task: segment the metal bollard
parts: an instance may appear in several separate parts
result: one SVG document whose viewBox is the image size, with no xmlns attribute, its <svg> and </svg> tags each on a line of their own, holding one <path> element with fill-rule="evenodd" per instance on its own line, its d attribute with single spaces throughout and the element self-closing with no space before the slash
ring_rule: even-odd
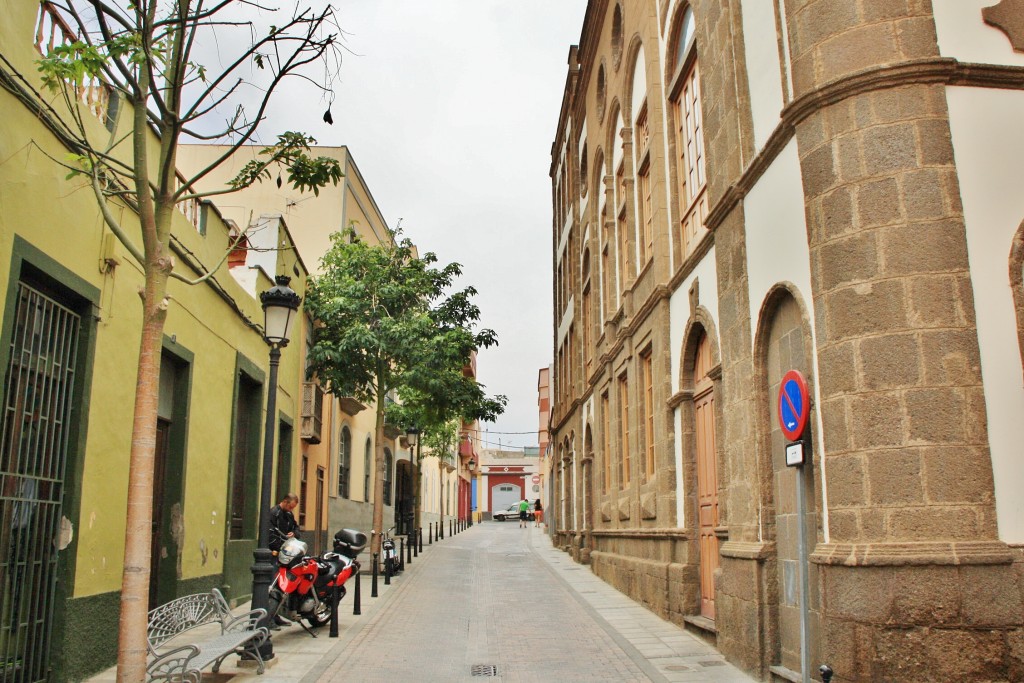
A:
<svg viewBox="0 0 1024 683">
<path fill-rule="evenodd" d="M 355 582 L 353 604 L 353 615 L 361 615 L 361 594 L 360 573 L 358 565 L 355 574 Z"/>
<path fill-rule="evenodd" d="M 398 564 L 396 573 L 404 572 L 405 566 L 405 537 L 399 539 L 400 543 L 399 551 L 397 559 L 398 559 Z"/>
<path fill-rule="evenodd" d="M 378 598 L 378 554 L 373 552 L 372 557 L 373 562 L 372 573 L 371 597 Z"/>
<path fill-rule="evenodd" d="M 419 553 L 422 552 L 422 528 L 418 527 L 415 534 L 414 557 L 418 557 Z"/>
<path fill-rule="evenodd" d="M 392 568 L 394 563 L 393 561 L 389 562 L 386 558 L 385 560 L 384 567 L 384 574 L 385 578 L 384 583 L 386 586 L 391 584 Z"/>
<path fill-rule="evenodd" d="M 410 532 L 407 538 L 406 549 L 406 563 L 411 565 L 413 557 L 413 549 L 415 545 L 415 542 L 412 530 Z"/>
<path fill-rule="evenodd" d="M 453 528 L 453 520 L 449 520 L 449 536 L 450 536 L 454 535 Z"/>
<path fill-rule="evenodd" d="M 428 522 L 428 545 L 433 545 L 433 522 Z"/>
<path fill-rule="evenodd" d="M 819 674 L 821 675 L 822 683 L 829 683 L 834 675 L 833 671 L 828 665 L 824 664 L 819 667 Z"/>
<path fill-rule="evenodd" d="M 341 594 L 341 587 L 335 586 L 331 592 L 332 610 L 330 619 L 329 634 L 329 638 L 337 638 L 339 633 L 338 624 L 338 610 Z"/>
</svg>

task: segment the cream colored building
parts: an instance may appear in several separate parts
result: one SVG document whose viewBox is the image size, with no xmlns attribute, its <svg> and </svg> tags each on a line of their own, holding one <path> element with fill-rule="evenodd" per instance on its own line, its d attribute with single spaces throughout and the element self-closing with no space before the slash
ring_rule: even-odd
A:
<svg viewBox="0 0 1024 683">
<path fill-rule="evenodd" d="M 1024 419 L 1024 195 L 1019 188 L 1024 142 L 1024 23 L 1020 3 L 967 0 L 832 2 L 828 0 L 592 0 L 577 45 L 570 49 L 565 92 L 552 148 L 554 297 L 551 438 L 554 460 L 555 541 L 600 576 L 647 607 L 712 639 L 728 658 L 763 680 L 798 680 L 802 670 L 830 664 L 838 681 L 928 680 L 947 681 L 1017 680 L 1024 676 L 1024 502 Z M 796 469 L 785 464 L 786 439 L 777 416 L 780 384 L 788 370 L 801 371 L 809 389 L 802 492 L 808 510 L 800 526 Z"/>
<path fill-rule="evenodd" d="M 301 453 L 294 470 L 293 489 L 300 495 L 299 522 L 317 542 L 316 549 L 329 548 L 329 538 L 338 528 L 349 527 L 369 531 L 372 527 L 374 409 L 351 398 L 339 399 L 323 392 L 314 382 L 305 382 L 301 429 Z M 280 188 L 273 179 L 231 195 L 231 203 L 221 211 L 238 226 L 250 226 L 246 236 L 258 259 L 261 248 L 267 248 L 265 227 L 280 218 L 287 222 L 299 250 L 314 275 L 319 269 L 319 260 L 330 249 L 330 235 L 350 226 L 371 245 L 393 240 L 389 228 L 347 147 L 316 147 L 312 154 L 338 159 L 344 176 L 339 184 L 325 187 L 316 195 L 295 191 L 284 182 Z M 385 530 L 396 523 L 396 511 L 411 501 L 410 455 L 402 433 L 388 425 L 385 429 Z M 178 163 L 185 169 L 200 169 L 225 153 L 226 147 L 216 145 L 182 146 Z M 208 183 L 222 185 L 232 178 L 261 148 L 247 145 L 208 177 Z M 304 349 L 287 349 L 283 352 L 305 355 Z"/>
</svg>

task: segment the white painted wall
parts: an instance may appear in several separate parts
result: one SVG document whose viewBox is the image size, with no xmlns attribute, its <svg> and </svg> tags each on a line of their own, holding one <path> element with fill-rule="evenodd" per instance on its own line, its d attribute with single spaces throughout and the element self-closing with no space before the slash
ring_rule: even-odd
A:
<svg viewBox="0 0 1024 683">
<path fill-rule="evenodd" d="M 801 174 L 796 141 L 792 139 L 743 200 L 746 225 L 746 247 L 750 303 L 751 339 L 753 344 L 761 307 L 770 289 L 778 283 L 788 282 L 796 289 L 805 304 L 811 325 L 812 349 L 816 349 L 815 320 Z M 829 540 L 827 476 L 823 457 L 821 473 L 824 516 L 823 524 L 825 541 Z M 823 454 L 825 436 L 820 413 L 816 411 L 814 447 Z M 814 403 L 821 405 L 820 382 L 814 384 Z M 811 360 L 815 375 L 818 376 L 817 354 L 813 352 Z"/>
<path fill-rule="evenodd" d="M 950 86 L 947 91 L 952 137 L 967 231 L 968 252 L 975 303 L 982 375 L 985 391 L 989 438 L 995 486 L 997 520 L 1000 539 L 1011 544 L 1024 542 L 1024 460 L 1020 447 L 1024 442 L 1024 384 L 1009 275 L 1009 255 L 1013 235 L 1024 218 L 1024 192 L 1021 185 L 1021 161 L 1024 157 L 1024 92 Z"/>
<path fill-rule="evenodd" d="M 997 4 L 997 0 L 933 0 L 933 6 L 939 50 L 942 56 L 955 58 L 964 62 L 1017 65 L 1024 65 L 1024 54 L 1014 52 L 1007 36 L 1000 30 L 985 23 L 981 13 L 983 8 Z"/>
<path fill-rule="evenodd" d="M 673 412 L 673 420 L 676 437 L 674 440 L 675 466 L 676 506 L 676 527 L 683 528 L 686 524 L 685 508 L 686 509 L 685 491 L 683 479 L 683 462 L 682 439 L 678 436 L 682 434 L 682 411 L 677 407 Z"/>
<path fill-rule="evenodd" d="M 763 0 L 743 0 L 742 13 L 744 41 L 753 123 L 755 150 L 760 151 L 780 121 L 780 113 L 784 104 L 782 89 L 782 70 L 780 66 L 774 7 L 774 3 Z"/>
</svg>

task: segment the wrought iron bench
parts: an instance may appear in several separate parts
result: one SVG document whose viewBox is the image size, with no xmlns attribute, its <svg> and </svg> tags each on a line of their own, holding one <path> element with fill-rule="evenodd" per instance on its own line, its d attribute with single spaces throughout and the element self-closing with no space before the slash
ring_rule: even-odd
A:
<svg viewBox="0 0 1024 683">
<path fill-rule="evenodd" d="M 268 628 L 257 625 L 266 615 L 266 609 L 257 609 L 236 616 L 232 614 L 221 592 L 215 588 L 208 593 L 189 595 L 172 601 L 149 612 L 147 640 L 151 659 L 147 667 L 147 681 L 170 681 L 185 683 L 200 683 L 203 669 L 212 664 L 212 671 L 217 672 L 225 658 L 234 653 L 251 656 L 257 661 L 257 674 L 263 674 L 265 666 L 258 648 L 268 639 Z"/>
</svg>

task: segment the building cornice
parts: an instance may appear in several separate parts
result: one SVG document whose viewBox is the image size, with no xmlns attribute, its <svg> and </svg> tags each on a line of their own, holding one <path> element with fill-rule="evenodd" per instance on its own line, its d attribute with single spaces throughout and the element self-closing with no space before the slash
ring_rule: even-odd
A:
<svg viewBox="0 0 1024 683">
<path fill-rule="evenodd" d="M 950 58 L 931 58 L 877 67 L 857 72 L 825 84 L 796 98 L 782 110 L 781 120 L 761 151 L 751 162 L 736 181 L 730 185 L 711 209 L 705 221 L 706 228 L 714 232 L 756 183 L 794 136 L 796 125 L 812 115 L 847 98 L 869 92 L 918 84 L 939 84 L 1024 90 L 1024 67 L 967 63 Z"/>
</svg>

